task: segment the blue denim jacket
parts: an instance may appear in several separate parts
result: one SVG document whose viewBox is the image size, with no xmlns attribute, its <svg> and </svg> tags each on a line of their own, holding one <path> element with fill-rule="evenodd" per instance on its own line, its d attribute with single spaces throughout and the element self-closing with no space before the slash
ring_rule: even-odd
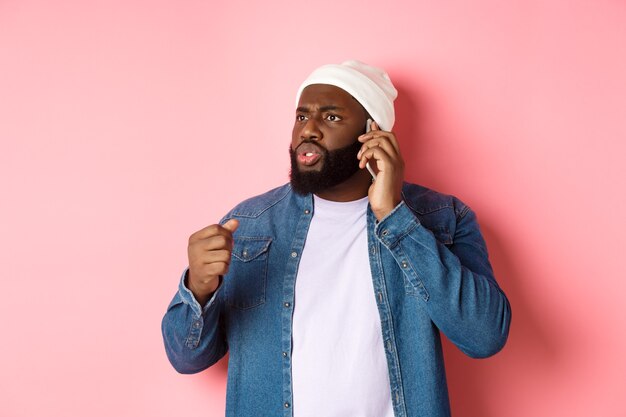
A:
<svg viewBox="0 0 626 417">
<path fill-rule="evenodd" d="M 368 207 L 367 226 L 369 256 L 376 302 L 379 310 L 389 374 L 394 413 L 396 417 L 449 416 L 450 411 L 440 336 L 440 330 L 460 349 L 471 357 L 481 358 L 496 354 L 507 340 L 511 315 L 509 302 L 494 278 L 486 247 L 473 212 L 458 199 L 412 184 L 403 185 L 403 201 L 379 223 Z M 221 285 L 202 309 L 184 283 L 185 273 L 161 323 L 167 357 L 179 373 L 196 373 L 212 365 L 229 352 L 226 415 L 236 417 L 289 417 L 293 415 L 291 369 L 292 325 L 295 281 L 301 255 L 314 209 L 312 196 L 302 196 L 293 192 L 288 184 L 238 204 L 221 222 L 237 218 L 241 224 L 234 235 L 235 242 L 230 268 Z"/>
</svg>

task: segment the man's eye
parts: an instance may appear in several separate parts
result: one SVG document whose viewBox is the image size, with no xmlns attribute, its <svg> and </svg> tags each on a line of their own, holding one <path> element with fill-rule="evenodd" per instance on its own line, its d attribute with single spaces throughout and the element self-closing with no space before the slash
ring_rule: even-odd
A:
<svg viewBox="0 0 626 417">
<path fill-rule="evenodd" d="M 300 121 L 304 121 L 306 119 L 304 115 L 296 115 L 296 120 L 302 122 Z"/>
<path fill-rule="evenodd" d="M 342 120 L 340 116 L 330 114 L 325 118 L 330 121 L 338 121 Z"/>
</svg>

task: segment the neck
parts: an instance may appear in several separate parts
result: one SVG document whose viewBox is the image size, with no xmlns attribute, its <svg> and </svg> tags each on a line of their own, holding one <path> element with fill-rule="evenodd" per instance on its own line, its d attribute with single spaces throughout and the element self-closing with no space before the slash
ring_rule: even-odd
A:
<svg viewBox="0 0 626 417">
<path fill-rule="evenodd" d="M 316 193 L 317 196 L 326 200 L 341 202 L 354 201 L 362 198 L 368 195 L 369 188 L 372 182 L 371 177 L 368 171 L 364 169 L 361 169 L 345 181 L 333 187 L 327 189 L 321 192 Z"/>
</svg>

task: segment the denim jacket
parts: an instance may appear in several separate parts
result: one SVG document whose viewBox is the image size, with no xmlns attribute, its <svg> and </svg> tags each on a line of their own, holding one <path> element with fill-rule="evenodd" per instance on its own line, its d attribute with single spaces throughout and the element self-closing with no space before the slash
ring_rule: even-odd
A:
<svg viewBox="0 0 626 417">
<path fill-rule="evenodd" d="M 503 347 L 507 339 L 511 315 L 509 302 L 494 278 L 485 243 L 473 212 L 455 197 L 444 195 L 418 185 L 405 183 L 402 192 L 403 201 L 379 223 L 368 206 L 367 236 L 375 299 L 378 307 L 389 374 L 394 413 L 396 417 L 449 416 L 450 411 L 440 336 L 440 331 L 469 357 L 482 358 L 495 354 Z M 178 289 L 161 323 L 167 356 L 174 367 L 180 373 L 196 373 L 208 368 L 229 352 L 226 409 L 227 417 L 291 417 L 293 413 L 291 367 L 292 325 L 295 283 L 299 262 L 314 209 L 312 195 L 302 196 L 294 193 L 288 184 L 240 203 L 222 219 L 222 223 L 234 218 L 239 220 L 230 268 L 221 285 L 203 308 L 199 305 L 181 278 Z"/>
</svg>

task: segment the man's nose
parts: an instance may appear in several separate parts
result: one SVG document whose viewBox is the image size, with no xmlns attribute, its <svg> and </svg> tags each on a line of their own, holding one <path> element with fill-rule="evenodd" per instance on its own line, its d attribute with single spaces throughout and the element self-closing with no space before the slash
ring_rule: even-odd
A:
<svg viewBox="0 0 626 417">
<path fill-rule="evenodd" d="M 318 122 L 312 117 L 307 120 L 301 131 L 301 135 L 300 136 L 302 140 L 320 140 L 322 135 L 319 129 Z"/>
</svg>

